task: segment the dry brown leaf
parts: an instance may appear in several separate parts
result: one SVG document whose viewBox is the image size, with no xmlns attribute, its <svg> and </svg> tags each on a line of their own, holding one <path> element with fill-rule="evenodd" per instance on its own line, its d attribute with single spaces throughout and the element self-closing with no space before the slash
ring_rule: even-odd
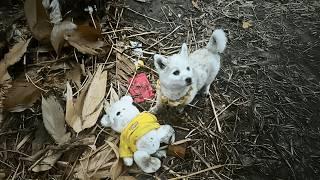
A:
<svg viewBox="0 0 320 180">
<path fill-rule="evenodd" d="M 19 79 L 18 79 L 14 81 L 13 80 L 12 86 L 5 95 L 5 98 L 3 104 L 4 104 L 4 108 L 6 111 L 15 112 L 21 112 L 29 108 L 37 101 L 41 94 L 40 90 L 35 87 L 32 83 L 28 82 L 24 79 L 23 80 Z"/>
<path fill-rule="evenodd" d="M 74 131 L 78 133 L 82 130 L 82 121 L 80 115 L 80 107 L 79 103 L 80 99 L 77 99 L 75 103 L 74 103 L 73 99 L 73 95 L 71 86 L 70 85 L 68 81 L 67 83 L 66 108 L 66 114 L 65 119 L 68 125 L 73 128 Z"/>
<path fill-rule="evenodd" d="M 22 56 L 23 56 L 27 49 L 29 43 L 31 39 L 26 40 L 28 41 L 22 41 L 14 45 L 7 54 L 6 53 L 4 57 L 0 62 L 0 84 L 1 84 L 9 78 L 10 80 L 10 76 L 7 71 L 7 68 L 12 65 L 18 62 Z"/>
<path fill-rule="evenodd" d="M 79 63 L 71 63 L 71 70 L 69 70 L 66 74 L 66 76 L 67 80 L 71 80 L 76 84 L 77 88 L 80 88 L 81 86 L 81 68 Z"/>
<path fill-rule="evenodd" d="M 68 20 L 64 20 L 63 22 L 55 24 L 52 30 L 50 38 L 51 42 L 52 45 L 57 54 L 59 55 L 61 49 L 65 43 L 65 38 L 64 40 L 65 34 L 66 34 L 74 31 L 77 27 L 77 25 L 72 22 Z"/>
<path fill-rule="evenodd" d="M 115 179 L 119 176 L 122 171 L 122 164 L 119 158 L 118 147 L 116 146 L 117 142 L 118 144 L 119 138 L 111 140 L 111 139 L 107 140 L 105 144 L 99 147 L 96 151 L 92 152 L 93 151 L 89 150 L 83 153 L 82 158 L 80 158 L 79 162 L 80 163 L 76 165 L 75 170 L 75 175 L 74 173 L 75 178 L 82 179 L 95 179 L 108 178 Z"/>
<path fill-rule="evenodd" d="M 51 30 L 52 30 L 52 26 L 50 22 L 49 17 L 47 14 L 45 9 L 42 4 L 42 0 L 26 0 L 24 4 L 24 10 L 28 25 L 31 31 L 34 38 L 41 42 L 45 43 L 49 43 Z"/>
<path fill-rule="evenodd" d="M 94 126 L 98 118 L 103 107 L 103 100 L 105 95 L 107 79 L 107 72 L 102 70 L 102 66 L 99 66 L 97 71 L 93 78 L 89 78 L 90 85 L 88 82 L 82 90 L 79 97 L 74 101 L 72 95 L 72 89 L 69 83 L 67 83 L 67 93 L 66 114 L 66 122 L 78 133 L 84 129 Z"/>
<path fill-rule="evenodd" d="M 105 97 L 107 81 L 107 71 L 103 71 L 101 66 L 99 66 L 93 78 L 85 98 L 82 112 L 82 116 L 84 120 L 83 124 L 83 128 L 88 128 L 93 126 L 96 122 L 101 111 L 103 107 L 103 98 Z"/>
<path fill-rule="evenodd" d="M 174 145 L 168 145 L 168 150 L 167 154 L 170 156 L 178 157 L 180 158 L 184 158 L 186 153 L 186 143 L 182 143 L 184 144 Z"/>
<path fill-rule="evenodd" d="M 43 97 L 42 98 L 42 110 L 43 122 L 45 127 L 50 135 L 52 136 L 56 143 L 61 144 L 68 142 L 70 140 L 70 136 L 71 134 L 66 132 L 66 130 L 64 118 L 64 113 L 63 109 L 60 104 L 54 96 L 49 96 L 47 99 Z"/>
<path fill-rule="evenodd" d="M 45 157 L 39 162 L 35 162 L 37 163 L 32 169 L 33 172 L 47 171 L 47 170 L 51 169 L 56 162 L 61 156 L 64 153 L 60 152 L 54 153 L 54 151 L 52 150 L 48 150 L 46 154 L 45 153 Z"/>
<path fill-rule="evenodd" d="M 104 44 L 104 42 L 100 40 L 101 36 L 101 32 L 90 26 L 84 25 L 80 25 L 73 31 L 66 32 L 64 37 L 68 42 L 71 46 L 75 47 L 79 51 L 85 54 L 97 55 L 98 53 L 97 49 L 98 50 L 102 50 L 101 48 Z"/>
</svg>

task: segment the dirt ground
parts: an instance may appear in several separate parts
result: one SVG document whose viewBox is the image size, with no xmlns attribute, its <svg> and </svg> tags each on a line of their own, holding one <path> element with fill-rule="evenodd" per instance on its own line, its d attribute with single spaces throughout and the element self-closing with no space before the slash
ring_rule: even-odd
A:
<svg viewBox="0 0 320 180">
<path fill-rule="evenodd" d="M 192 50 L 205 45 L 201 42 L 207 40 L 213 29 L 220 27 L 227 31 L 229 40 L 227 50 L 222 54 L 223 64 L 222 69 L 211 89 L 215 103 L 220 105 L 219 110 L 238 99 L 219 120 L 222 124 L 223 133 L 217 133 L 217 129 L 206 128 L 213 122 L 214 117 L 210 103 L 207 99 L 200 98 L 193 104 L 203 109 L 187 108 L 185 117 L 176 116 L 178 124 L 189 129 L 196 129 L 191 135 L 193 139 L 198 139 L 189 146 L 199 151 L 207 162 L 203 162 L 192 150 L 192 158 L 182 160 L 173 159 L 170 165 L 175 172 L 199 170 L 205 168 L 207 163 L 211 166 L 219 164 L 242 164 L 238 167 L 231 167 L 218 171 L 223 179 L 229 178 L 236 179 L 315 179 L 319 176 L 319 103 L 320 34 L 319 5 L 317 1 L 205 1 L 198 1 L 199 10 L 195 9 L 190 1 L 164 1 L 154 0 L 150 3 L 141 4 L 134 1 L 126 0 L 129 7 L 146 15 L 162 21 L 167 22 L 166 14 L 171 22 L 169 26 L 152 21 L 142 17 L 137 17 L 131 12 L 125 13 L 124 21 L 133 21 L 135 26 L 141 26 L 167 33 L 171 31 L 178 25 L 182 25 L 174 37 L 164 40 L 162 48 L 166 48 L 166 44 L 188 42 Z M 210 172 L 194 178 L 213 179 L 219 178 Z M 250 28 L 244 29 L 242 25 L 244 21 L 253 24 Z M 170 9 L 173 15 L 168 16 Z"/>
<path fill-rule="evenodd" d="M 219 168 L 188 177 L 191 179 L 250 179 L 254 180 L 273 179 L 318 179 L 320 175 L 320 82 L 320 3 L 316 0 L 279 0 L 269 1 L 255 0 L 251 1 L 243 0 L 193 0 L 194 4 L 189 0 L 151 0 L 145 3 L 138 2 L 134 0 L 124 0 L 111 3 L 111 9 L 108 15 L 112 25 L 120 30 L 126 27 L 132 27 L 140 32 L 157 32 L 131 38 L 130 40 L 143 42 L 143 50 L 158 42 L 146 51 L 168 55 L 178 52 L 182 43 L 186 42 L 191 51 L 204 46 L 215 28 L 223 28 L 227 34 L 228 40 L 227 48 L 222 55 L 222 67 L 215 82 L 211 86 L 212 103 L 208 97 L 197 97 L 191 105 L 181 114 L 171 109 L 161 113 L 159 117 L 160 121 L 174 126 L 179 140 L 190 138 L 187 144 L 186 158 L 181 158 L 169 156 L 163 160 L 163 167 L 153 175 L 148 175 L 140 173 L 133 175 L 140 179 L 164 179 L 191 174 L 216 165 L 224 165 Z M 20 128 L 25 127 L 27 132 L 35 132 L 34 126 L 24 125 L 39 115 L 39 104 L 35 103 L 34 111 L 23 112 L 13 115 L 17 117 L 27 117 Z M 17 179 L 32 178 L 47 179 L 59 174 L 65 178 L 65 171 L 61 172 L 56 168 L 46 173 L 37 174 L 33 173 L 20 174 Z M 11 177 L 18 167 L 18 161 L 12 157 L 0 162 L 0 168 L 11 172 Z M 18 138 L 16 134 L 7 133 L 17 129 L 17 125 L 7 125 L 0 135 L 1 140 L 14 141 Z M 119 41 L 132 34 L 120 31 L 112 37 L 114 41 Z M 222 132 L 218 132 L 212 104 L 214 104 L 215 110 L 222 128 Z M 157 78 L 152 71 L 146 71 L 154 86 Z M 145 64 L 154 69 L 152 57 L 148 54 Z M 147 109 L 151 106 L 152 101 L 138 105 L 142 109 Z M 118 88 L 119 95 L 125 94 L 125 90 Z M 0 147 L 0 153 L 10 148 Z M 116 74 L 111 81 L 116 81 Z M 101 139 L 107 135 L 102 133 Z M 21 23 L 26 22 L 22 18 Z"/>
</svg>

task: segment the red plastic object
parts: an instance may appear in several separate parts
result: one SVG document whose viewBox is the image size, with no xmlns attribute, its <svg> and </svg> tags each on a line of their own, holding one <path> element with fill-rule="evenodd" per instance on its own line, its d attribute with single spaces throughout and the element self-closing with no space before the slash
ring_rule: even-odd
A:
<svg viewBox="0 0 320 180">
<path fill-rule="evenodd" d="M 153 90 L 149 81 L 145 73 L 139 73 L 141 74 L 137 74 L 134 78 L 130 78 L 129 81 L 129 85 L 131 84 L 129 91 L 134 100 L 134 102 L 139 103 L 143 102 L 147 99 L 153 99 L 154 95 L 154 90 Z"/>
</svg>

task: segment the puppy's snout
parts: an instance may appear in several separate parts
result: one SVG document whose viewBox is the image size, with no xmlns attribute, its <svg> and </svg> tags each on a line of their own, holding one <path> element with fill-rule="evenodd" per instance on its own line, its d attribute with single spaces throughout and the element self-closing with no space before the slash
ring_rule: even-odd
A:
<svg viewBox="0 0 320 180">
<path fill-rule="evenodd" d="M 186 78 L 186 80 L 185 80 L 187 84 L 188 85 L 192 84 L 192 79 L 190 78 Z"/>
</svg>

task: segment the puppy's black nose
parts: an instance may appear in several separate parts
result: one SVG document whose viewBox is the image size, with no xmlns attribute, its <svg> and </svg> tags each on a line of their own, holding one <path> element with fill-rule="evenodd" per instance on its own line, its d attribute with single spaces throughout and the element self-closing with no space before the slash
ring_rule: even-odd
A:
<svg viewBox="0 0 320 180">
<path fill-rule="evenodd" d="M 186 78 L 186 80 L 185 80 L 188 85 L 192 84 L 192 79 L 190 78 Z"/>
</svg>

